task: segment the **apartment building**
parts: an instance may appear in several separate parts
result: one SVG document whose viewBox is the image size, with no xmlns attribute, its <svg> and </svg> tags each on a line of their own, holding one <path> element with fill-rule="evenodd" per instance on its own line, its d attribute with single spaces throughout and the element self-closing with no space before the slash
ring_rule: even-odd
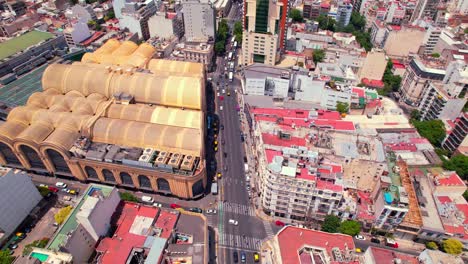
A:
<svg viewBox="0 0 468 264">
<path fill-rule="evenodd" d="M 184 25 L 182 13 L 174 12 L 166 12 L 158 12 L 154 15 L 149 18 L 148 22 L 150 37 L 153 38 L 160 38 L 168 40 L 174 36 L 180 39 L 184 34 Z"/>
<path fill-rule="evenodd" d="M 414 21 L 418 19 L 422 19 L 426 18 L 429 19 L 434 20 L 437 13 L 437 8 L 440 2 L 440 0 L 422 0 L 418 1 L 410 21 Z"/>
<path fill-rule="evenodd" d="M 423 54 L 426 55 L 430 55 L 434 53 L 434 50 L 437 43 L 440 37 L 442 30 L 442 28 L 431 25 L 426 26 L 426 33 L 423 42 L 424 50 Z"/>
<path fill-rule="evenodd" d="M 446 69 L 446 74 L 442 82 L 446 91 L 449 96 L 459 97 L 467 93 L 468 87 L 468 66 L 462 58 L 465 56 L 455 55 L 455 60 L 451 61 L 448 65 Z"/>
<path fill-rule="evenodd" d="M 25 173 L 21 172 L 20 173 L 16 172 L 12 169 L 0 167 L 0 191 L 4 197 L 0 201 L 0 211 L 2 212 L 0 215 L 0 243 L 3 243 L 10 235 L 14 233 L 16 229 L 31 212 L 41 200 L 42 197 L 29 176 Z"/>
<path fill-rule="evenodd" d="M 303 17 L 309 19 L 316 19 L 320 14 L 320 9 L 321 1 L 313 0 L 306 0 L 305 2 L 304 0 L 303 13 Z"/>
<path fill-rule="evenodd" d="M 86 23 L 82 21 L 79 21 L 74 24 L 69 27 L 68 27 L 63 31 L 66 43 L 67 42 L 68 47 L 75 47 L 81 43 L 79 42 L 81 42 L 91 37 L 91 33 L 88 27 L 87 23 Z"/>
<path fill-rule="evenodd" d="M 146 0 L 142 1 L 134 0 L 113 0 L 113 6 L 116 18 L 119 20 L 119 25 L 121 29 L 127 28 L 130 32 L 138 34 L 138 37 L 144 40 L 150 39 L 150 33 L 148 23 L 149 18 L 155 14 L 157 10 L 156 2 L 153 0 Z"/>
<path fill-rule="evenodd" d="M 348 25 L 350 21 L 351 17 L 351 14 L 353 10 L 353 6 L 351 3 L 344 1 L 342 1 L 338 3 L 336 18 L 336 23 L 338 27 L 344 27 Z"/>
<path fill-rule="evenodd" d="M 401 3 L 396 1 L 394 2 L 390 2 L 387 11 L 385 18 L 385 22 L 390 24 L 397 25 L 401 25 L 402 21 L 404 20 L 405 14 L 405 10 L 404 6 L 400 4 Z"/>
<path fill-rule="evenodd" d="M 310 143 L 318 143 L 326 139 L 327 127 L 331 129 L 336 125 L 336 129 L 354 130 L 353 123 L 341 121 L 338 112 L 276 109 L 262 109 L 258 108 L 253 111 L 255 123 L 255 137 L 258 156 L 258 172 L 260 176 L 256 185 L 261 194 L 261 206 L 265 213 L 291 221 L 303 222 L 312 219 L 322 219 L 329 214 L 334 214 L 344 219 L 355 219 L 356 204 L 346 193 L 342 184 L 343 170 L 342 166 L 326 159 L 317 151 L 312 149 Z M 308 126 L 314 124 L 324 129 L 313 132 Z M 279 129 L 288 126 L 296 129 Z M 308 136 L 316 132 L 313 136 Z"/>
<path fill-rule="evenodd" d="M 186 61 L 194 62 L 203 63 L 205 67 L 205 69 L 210 69 L 213 63 L 214 51 L 213 45 L 204 43 L 196 44 L 192 44 L 184 43 L 179 46 L 182 53 L 183 53 L 184 59 Z"/>
<path fill-rule="evenodd" d="M 261 63 L 270 65 L 274 65 L 280 60 L 280 56 L 285 47 L 286 29 L 286 20 L 288 12 L 288 0 L 277 1 L 271 0 L 246 0 L 244 4 L 244 17 L 243 21 L 244 27 L 242 47 L 241 64 L 246 65 L 254 63 Z"/>
<path fill-rule="evenodd" d="M 445 64 L 438 60 L 424 57 L 415 56 L 410 62 L 406 69 L 405 73 L 403 77 L 400 90 L 402 94 L 402 99 L 407 103 L 415 106 L 419 106 L 422 98 L 423 91 L 427 89 L 432 82 L 441 82 L 444 78 L 446 73 L 445 68 Z"/>
<path fill-rule="evenodd" d="M 461 146 L 468 146 L 468 136 L 467 138 L 468 130 L 468 112 L 467 114 L 466 112 L 461 114 L 459 118 L 458 117 L 455 123 L 455 126 L 450 133 L 446 138 L 442 144 L 443 148 L 453 152 Z"/>
<path fill-rule="evenodd" d="M 215 9 L 210 1 L 204 0 L 183 0 L 182 2 L 184 22 L 185 37 L 188 42 L 207 42 L 209 39 L 214 40 L 216 33 L 216 13 Z"/>
<path fill-rule="evenodd" d="M 429 82 L 427 87 L 422 93 L 422 99 L 419 105 L 419 110 L 421 114 L 421 120 L 432 120 L 436 119 L 447 120 L 453 120 L 458 117 L 464 106 L 466 102 L 466 98 L 460 98 L 451 96 L 447 93 L 443 84 L 435 82 Z"/>
<path fill-rule="evenodd" d="M 281 68 L 258 63 L 255 63 L 244 68 L 244 93 L 251 95 L 264 95 L 271 96 L 275 98 L 287 98 L 289 90 L 290 85 L 290 81 L 291 71 Z"/>
</svg>

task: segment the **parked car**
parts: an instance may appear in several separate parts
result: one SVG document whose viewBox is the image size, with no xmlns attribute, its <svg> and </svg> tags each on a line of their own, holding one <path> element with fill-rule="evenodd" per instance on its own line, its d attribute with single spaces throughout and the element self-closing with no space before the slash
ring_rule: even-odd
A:
<svg viewBox="0 0 468 264">
<path fill-rule="evenodd" d="M 79 191 L 74 189 L 70 189 L 68 192 L 69 194 L 76 195 L 80 192 Z"/>
<path fill-rule="evenodd" d="M 199 214 L 203 213 L 203 210 L 199 208 L 195 207 L 191 208 L 188 209 L 188 210 L 195 213 L 201 213 Z"/>
<path fill-rule="evenodd" d="M 181 206 L 177 204 L 174 203 L 169 206 L 173 209 L 181 208 Z"/>
<path fill-rule="evenodd" d="M 220 172 L 217 173 L 217 177 L 219 180 L 222 176 L 222 173 Z"/>
<path fill-rule="evenodd" d="M 12 243 L 7 247 L 11 250 L 15 250 L 14 249 L 18 248 L 18 244 L 14 243 Z"/>
<path fill-rule="evenodd" d="M 217 213 L 217 210 L 213 209 L 208 209 L 207 211 L 206 209 L 206 214 L 213 214 L 213 215 Z"/>
<path fill-rule="evenodd" d="M 246 262 L 246 253 L 243 251 L 241 251 L 241 262 L 244 263 Z"/>
<path fill-rule="evenodd" d="M 356 234 L 355 239 L 360 240 L 365 240 L 365 237 L 361 235 L 357 235 Z"/>
<path fill-rule="evenodd" d="M 150 196 L 142 196 L 141 199 L 142 202 L 145 203 L 151 204 L 154 203 L 154 198 Z"/>
<path fill-rule="evenodd" d="M 380 244 L 381 242 L 378 238 L 374 237 L 372 237 L 370 241 L 373 243 Z"/>
<path fill-rule="evenodd" d="M 153 203 L 153 207 L 157 207 L 161 208 L 162 206 L 162 204 L 160 203 Z"/>
<path fill-rule="evenodd" d="M 45 184 L 39 184 L 39 187 L 49 188 L 49 186 Z"/>
<path fill-rule="evenodd" d="M 253 258 L 254 256 L 254 262 L 260 262 L 260 257 L 259 253 L 255 252 Z"/>
<path fill-rule="evenodd" d="M 238 263 L 238 254 L 236 250 L 234 253 L 233 251 L 233 261 L 236 263 Z"/>
<path fill-rule="evenodd" d="M 56 187 L 64 189 L 65 188 L 67 188 L 67 184 L 66 184 L 62 182 L 57 182 L 55 185 Z"/>
<path fill-rule="evenodd" d="M 228 223 L 236 226 L 238 225 L 238 221 L 237 221 L 233 219 L 229 219 Z"/>
<path fill-rule="evenodd" d="M 48 189 L 53 192 L 56 193 L 60 190 L 59 189 L 55 187 L 51 186 L 49 186 Z"/>
<path fill-rule="evenodd" d="M 278 226 L 285 226 L 285 223 L 281 221 L 277 220 L 276 222 L 275 220 L 275 224 Z"/>
</svg>

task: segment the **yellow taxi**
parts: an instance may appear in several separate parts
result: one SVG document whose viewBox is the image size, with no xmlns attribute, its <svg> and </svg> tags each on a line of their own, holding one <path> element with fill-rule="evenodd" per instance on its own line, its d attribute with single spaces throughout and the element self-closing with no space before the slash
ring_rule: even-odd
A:
<svg viewBox="0 0 468 264">
<path fill-rule="evenodd" d="M 218 141 L 216 139 L 214 142 L 214 145 L 218 145 Z"/>
<path fill-rule="evenodd" d="M 221 172 L 218 172 L 217 175 L 217 176 L 219 180 L 222 176 Z"/>
<path fill-rule="evenodd" d="M 214 149 L 215 152 L 219 151 L 218 150 L 218 146 L 215 146 Z"/>
</svg>

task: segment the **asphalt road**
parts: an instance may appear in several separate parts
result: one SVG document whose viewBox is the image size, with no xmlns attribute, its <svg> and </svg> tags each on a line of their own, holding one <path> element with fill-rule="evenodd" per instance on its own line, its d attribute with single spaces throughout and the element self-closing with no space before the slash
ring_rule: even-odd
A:
<svg viewBox="0 0 468 264">
<path fill-rule="evenodd" d="M 355 246 L 356 248 L 360 248 L 363 251 L 361 252 L 365 252 L 367 248 L 371 246 L 381 248 L 388 249 L 403 253 L 409 254 L 415 256 L 419 256 L 420 252 L 415 250 L 404 249 L 400 248 L 391 248 L 382 244 L 379 244 L 373 243 L 368 240 L 360 240 L 354 239 Z"/>
</svg>

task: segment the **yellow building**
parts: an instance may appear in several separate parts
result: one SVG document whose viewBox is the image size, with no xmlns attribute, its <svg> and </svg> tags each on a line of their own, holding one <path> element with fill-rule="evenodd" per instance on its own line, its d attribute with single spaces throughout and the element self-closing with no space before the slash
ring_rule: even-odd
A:
<svg viewBox="0 0 468 264">
<path fill-rule="evenodd" d="M 99 182 L 164 193 L 186 198 L 193 198 L 203 195 L 206 184 L 204 149 L 205 74 L 203 64 L 174 61 L 150 60 L 155 50 L 147 44 L 137 45 L 110 40 L 98 50 L 84 56 L 82 62 L 73 64 L 52 64 L 46 69 L 42 78 L 43 91 L 32 94 L 24 106 L 17 107 L 11 111 L 5 123 L 0 126 L 0 164 L 43 174 L 64 176 L 78 180 Z"/>
</svg>

